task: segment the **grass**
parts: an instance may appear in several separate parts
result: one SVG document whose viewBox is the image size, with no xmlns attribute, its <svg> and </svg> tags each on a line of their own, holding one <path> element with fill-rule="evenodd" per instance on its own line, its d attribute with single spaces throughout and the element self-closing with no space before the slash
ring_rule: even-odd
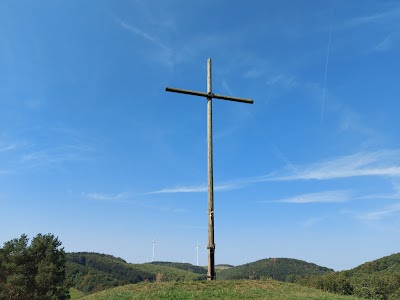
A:
<svg viewBox="0 0 400 300">
<path fill-rule="evenodd" d="M 78 299 L 82 298 L 85 294 L 82 292 L 76 289 L 72 288 L 71 287 L 70 292 L 71 300 Z"/>
<path fill-rule="evenodd" d="M 120 300 L 143 299 L 169 299 L 173 300 L 186 299 L 196 299 L 200 300 L 219 299 L 241 300 L 250 299 L 299 300 L 355 300 L 360 298 L 330 294 L 318 290 L 297 285 L 269 280 L 254 281 L 247 280 L 233 281 L 214 281 L 180 282 L 158 283 L 142 283 L 123 286 L 107 290 L 81 298 L 83 300 Z"/>
<path fill-rule="evenodd" d="M 226 265 L 216 265 L 215 268 L 216 272 L 220 272 L 219 271 L 228 269 L 232 268 L 232 266 Z M 207 267 L 204 268 L 207 269 Z"/>
</svg>

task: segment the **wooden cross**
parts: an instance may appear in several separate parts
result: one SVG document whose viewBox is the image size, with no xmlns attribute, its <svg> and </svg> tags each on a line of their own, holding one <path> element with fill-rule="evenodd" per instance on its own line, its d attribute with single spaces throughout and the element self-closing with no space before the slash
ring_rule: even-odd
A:
<svg viewBox="0 0 400 300">
<path fill-rule="evenodd" d="M 214 231 L 214 203 L 213 180 L 213 158 L 212 135 L 212 100 L 213 98 L 238 102 L 253 104 L 254 101 L 250 99 L 227 96 L 215 94 L 212 93 L 211 59 L 209 57 L 207 65 L 207 93 L 167 87 L 164 89 L 169 92 L 173 92 L 198 96 L 207 98 L 207 128 L 208 150 L 208 248 L 208 267 L 207 280 L 215 280 L 215 254 Z"/>
</svg>

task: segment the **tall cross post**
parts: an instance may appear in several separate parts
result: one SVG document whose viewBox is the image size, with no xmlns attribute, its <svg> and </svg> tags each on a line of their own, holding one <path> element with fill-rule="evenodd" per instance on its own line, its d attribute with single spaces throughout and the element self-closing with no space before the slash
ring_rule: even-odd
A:
<svg viewBox="0 0 400 300">
<path fill-rule="evenodd" d="M 250 99 L 227 96 L 212 93 L 212 85 L 211 58 L 209 58 L 207 62 L 207 93 L 195 91 L 168 87 L 164 88 L 168 92 L 173 92 L 204 97 L 207 99 L 207 130 L 208 152 L 208 247 L 207 245 L 208 253 L 208 265 L 207 280 L 215 280 L 216 276 L 215 267 L 215 253 L 214 230 L 214 200 L 213 177 L 213 167 L 212 124 L 212 98 L 252 104 L 254 101 Z"/>
</svg>

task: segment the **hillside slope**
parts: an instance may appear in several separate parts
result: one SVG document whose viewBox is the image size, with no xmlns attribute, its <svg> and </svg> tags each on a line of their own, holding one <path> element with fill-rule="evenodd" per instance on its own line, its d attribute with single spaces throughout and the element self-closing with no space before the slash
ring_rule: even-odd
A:
<svg viewBox="0 0 400 300">
<path fill-rule="evenodd" d="M 67 279 L 70 285 L 75 288 L 86 293 L 90 293 L 108 288 L 131 283 L 135 283 L 146 280 L 153 281 L 155 280 L 155 274 L 134 268 L 133 268 L 123 260 L 109 255 L 94 253 L 88 253 L 83 252 L 79 253 L 66 253 L 67 263 L 66 269 Z"/>
<path fill-rule="evenodd" d="M 355 276 L 359 274 L 363 274 L 384 273 L 400 273 L 400 253 L 387 256 L 381 258 L 373 261 L 367 262 L 353 269 L 346 271 L 347 274 L 351 276 Z"/>
<path fill-rule="evenodd" d="M 351 270 L 325 274 L 321 276 L 314 276 L 299 279 L 297 283 L 327 291 L 347 295 L 353 295 L 370 299 L 400 300 L 400 253 L 398 253 L 365 263 Z"/>
<path fill-rule="evenodd" d="M 258 281 L 252 280 L 240 280 L 220 281 L 215 281 L 184 282 L 154 283 L 142 283 L 114 288 L 81 298 L 81 300 L 106 300 L 110 299 L 117 300 L 122 300 L 139 299 L 143 300 L 166 299 L 196 299 L 200 300 L 219 299 L 239 300 L 252 299 L 298 300 L 315 300 L 319 299 L 330 300 L 361 300 L 358 298 L 331 294 L 314 289 L 293 284 L 267 280 Z"/>
<path fill-rule="evenodd" d="M 198 274 L 207 274 L 207 269 L 203 267 L 195 266 L 191 264 L 187 263 L 166 262 L 164 262 L 160 261 L 150 262 L 149 264 L 165 266 L 171 267 L 187 271 Z"/>
<path fill-rule="evenodd" d="M 299 276 L 321 275 L 329 272 L 333 272 L 333 270 L 300 260 L 285 258 L 271 258 L 267 259 L 263 259 L 255 262 L 242 265 L 218 272 L 217 277 L 219 279 L 227 280 L 238 279 L 259 279 L 263 277 L 268 277 L 280 281 L 285 281 L 292 282 Z"/>
<path fill-rule="evenodd" d="M 67 279 L 71 287 L 86 293 L 90 293 L 117 286 L 145 281 L 156 281 L 157 277 L 165 281 L 201 280 L 204 276 L 190 272 L 166 266 L 146 264 L 130 264 L 123 260 L 109 255 L 94 253 L 79 252 L 81 253 L 67 253 L 67 268 L 66 266 Z"/>
</svg>

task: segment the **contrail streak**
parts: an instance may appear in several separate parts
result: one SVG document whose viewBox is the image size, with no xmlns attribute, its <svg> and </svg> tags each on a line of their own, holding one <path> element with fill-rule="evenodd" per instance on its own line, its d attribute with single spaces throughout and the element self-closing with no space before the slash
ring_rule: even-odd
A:
<svg viewBox="0 0 400 300">
<path fill-rule="evenodd" d="M 332 23 L 331 23 L 329 32 L 329 36 L 328 43 L 326 60 L 325 65 L 325 72 L 324 77 L 323 92 L 322 99 L 321 112 L 321 116 L 320 121 L 322 125 L 323 119 L 324 107 L 326 91 L 326 84 L 327 80 L 328 68 L 330 52 L 331 41 L 332 29 Z"/>
</svg>

